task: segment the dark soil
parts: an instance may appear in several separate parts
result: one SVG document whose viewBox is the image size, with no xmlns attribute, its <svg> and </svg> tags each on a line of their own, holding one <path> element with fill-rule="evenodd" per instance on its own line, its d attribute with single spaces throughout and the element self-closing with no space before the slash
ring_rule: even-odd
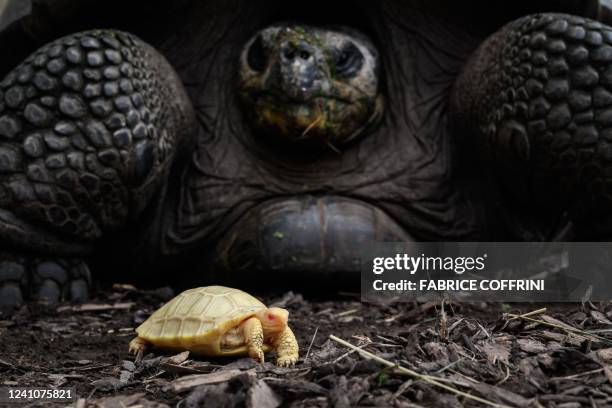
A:
<svg viewBox="0 0 612 408">
<path fill-rule="evenodd" d="M 274 355 L 268 355 L 269 362 L 259 365 L 248 359 L 230 360 L 209 360 L 159 351 L 146 355 L 137 363 L 127 352 L 134 328 L 173 295 L 170 289 L 143 292 L 123 285 L 83 306 L 29 304 L 16 312 L 0 314 L 0 385 L 75 387 L 80 398 L 73 407 L 158 407 L 165 406 L 196 407 L 353 406 L 438 407 L 483 406 L 483 404 L 434 385 L 422 377 L 415 378 L 363 357 L 328 338 L 332 334 L 384 359 L 419 373 L 439 377 L 447 386 L 504 406 L 564 407 L 612 407 L 612 355 L 611 304 L 556 305 L 529 317 L 537 321 L 510 318 L 507 313 L 526 313 L 543 307 L 539 305 L 471 304 L 452 305 L 399 303 L 385 306 L 362 304 L 356 295 L 339 295 L 336 301 L 308 300 L 291 293 L 265 302 L 286 307 L 290 312 L 290 321 L 301 347 L 301 359 L 294 369 L 283 369 L 273 365 Z"/>
</svg>

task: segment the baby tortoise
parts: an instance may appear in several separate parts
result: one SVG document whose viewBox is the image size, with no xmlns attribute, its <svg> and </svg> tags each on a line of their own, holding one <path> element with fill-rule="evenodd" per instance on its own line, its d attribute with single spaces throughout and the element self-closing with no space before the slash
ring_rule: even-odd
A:
<svg viewBox="0 0 612 408">
<path fill-rule="evenodd" d="M 277 351 L 277 365 L 286 367 L 295 364 L 299 356 L 299 347 L 293 332 L 288 326 L 288 310 L 276 307 L 268 308 L 256 298 L 240 290 L 221 286 L 208 286 L 191 289 L 183 292 L 161 307 L 136 329 L 138 336 L 131 341 L 129 347 L 130 352 L 136 353 L 150 345 L 166 349 L 185 350 L 204 356 L 230 356 L 247 355 L 263 364 L 265 352 Z"/>
</svg>

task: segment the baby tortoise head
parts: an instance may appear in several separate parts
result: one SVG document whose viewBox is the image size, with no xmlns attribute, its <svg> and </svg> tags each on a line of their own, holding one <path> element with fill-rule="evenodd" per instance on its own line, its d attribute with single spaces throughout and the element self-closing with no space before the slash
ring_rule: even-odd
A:
<svg viewBox="0 0 612 408">
<path fill-rule="evenodd" d="M 261 30 L 252 37 L 245 46 L 240 59 L 240 92 L 254 129 L 259 135 L 276 136 L 286 141 L 305 141 L 334 146 L 347 142 L 378 121 L 383 111 L 382 97 L 379 92 L 379 55 L 372 42 L 362 34 L 344 28 L 332 29 L 295 25 L 278 25 Z"/>
</svg>

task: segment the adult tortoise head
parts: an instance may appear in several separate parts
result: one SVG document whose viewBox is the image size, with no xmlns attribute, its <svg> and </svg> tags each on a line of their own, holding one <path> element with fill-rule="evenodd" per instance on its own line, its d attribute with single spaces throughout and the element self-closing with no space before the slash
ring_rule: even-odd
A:
<svg viewBox="0 0 612 408">
<path fill-rule="evenodd" d="M 383 100 L 379 90 L 380 60 L 378 52 L 371 40 L 364 35 L 348 28 L 328 28 L 291 24 L 270 26 L 256 33 L 245 46 L 240 57 L 240 76 L 239 89 L 252 126 L 259 136 L 272 136 L 288 142 L 308 141 L 320 145 L 340 145 L 355 138 L 380 118 L 383 107 Z"/>
</svg>

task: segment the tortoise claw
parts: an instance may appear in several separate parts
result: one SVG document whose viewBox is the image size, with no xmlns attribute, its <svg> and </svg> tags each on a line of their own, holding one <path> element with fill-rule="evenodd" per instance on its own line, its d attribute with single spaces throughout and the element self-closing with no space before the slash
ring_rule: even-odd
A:
<svg viewBox="0 0 612 408">
<path fill-rule="evenodd" d="M 139 337 L 137 337 L 130 341 L 129 346 L 129 354 L 136 356 L 135 357 L 135 363 L 139 363 L 142 360 L 143 356 L 149 345 L 149 343 Z"/>
<path fill-rule="evenodd" d="M 289 357 L 279 357 L 277 360 L 277 365 L 280 367 L 289 368 L 294 366 L 297 361 L 297 358 Z"/>
<path fill-rule="evenodd" d="M 265 358 L 263 350 L 259 349 L 254 349 L 249 352 L 249 356 L 253 359 L 262 364 L 265 362 Z"/>
<path fill-rule="evenodd" d="M 129 353 L 138 357 L 139 355 L 141 356 L 147 348 L 148 344 L 147 342 L 139 337 L 135 337 L 137 338 L 132 339 L 129 344 Z"/>
</svg>

